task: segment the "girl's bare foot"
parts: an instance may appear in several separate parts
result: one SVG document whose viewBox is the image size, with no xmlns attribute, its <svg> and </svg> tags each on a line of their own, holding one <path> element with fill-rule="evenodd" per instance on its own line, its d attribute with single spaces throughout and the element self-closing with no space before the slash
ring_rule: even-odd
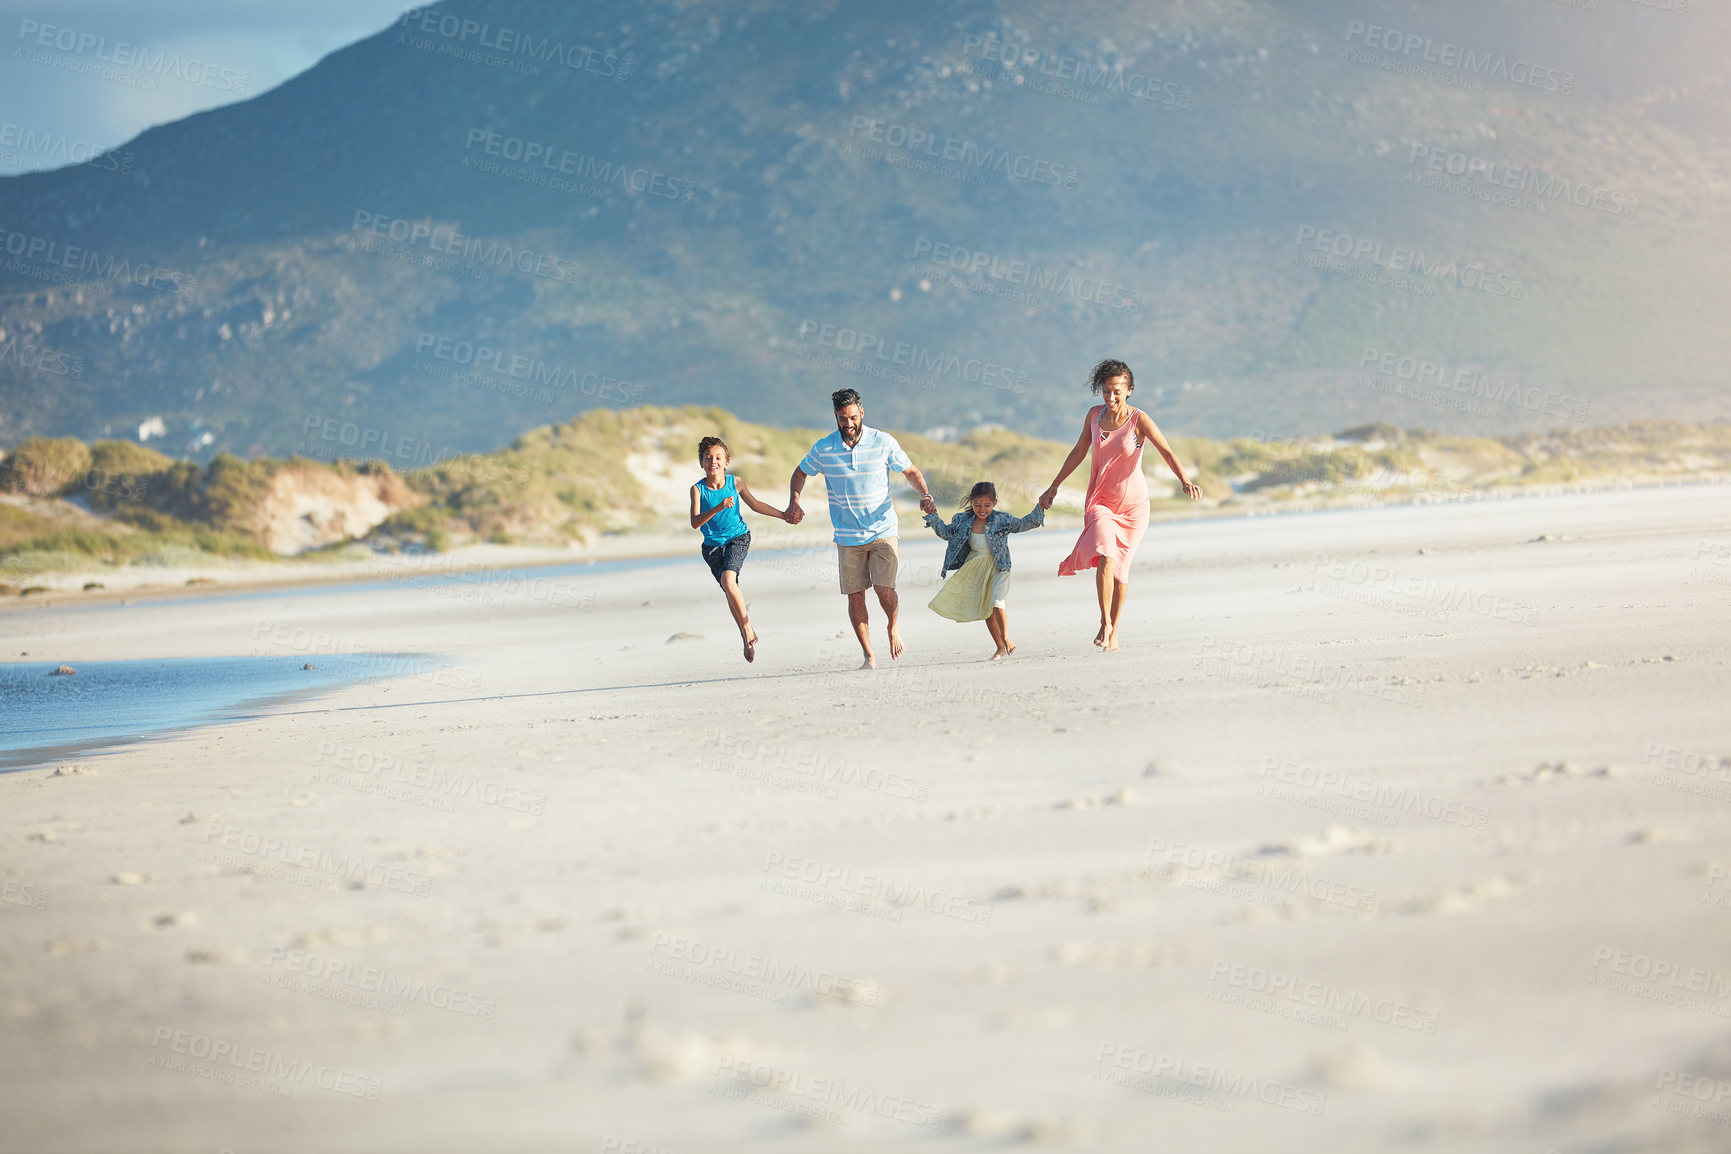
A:
<svg viewBox="0 0 1731 1154">
<path fill-rule="evenodd" d="M 1006 655 L 1016 652 L 1017 647 L 1014 643 L 1010 642 L 1006 639 L 1005 644 L 1005 649 Z"/>
<path fill-rule="evenodd" d="M 988 660 L 993 662 L 1000 661 L 1009 655 L 1010 651 L 1000 646 Z"/>
</svg>

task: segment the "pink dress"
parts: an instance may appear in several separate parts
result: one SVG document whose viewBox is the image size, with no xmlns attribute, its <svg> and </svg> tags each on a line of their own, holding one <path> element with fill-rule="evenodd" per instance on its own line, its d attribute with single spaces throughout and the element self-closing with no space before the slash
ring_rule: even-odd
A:
<svg viewBox="0 0 1731 1154">
<path fill-rule="evenodd" d="M 1097 406 L 1092 416 L 1091 470 L 1085 501 L 1085 526 L 1071 554 L 1059 564 L 1059 575 L 1073 575 L 1082 570 L 1097 567 L 1102 557 L 1111 559 L 1113 579 L 1127 584 L 1132 560 L 1149 523 L 1149 491 L 1142 469 L 1143 438 L 1136 431 L 1139 412 L 1132 409 L 1124 425 L 1115 430 L 1102 430 L 1099 422 L 1105 406 Z"/>
</svg>

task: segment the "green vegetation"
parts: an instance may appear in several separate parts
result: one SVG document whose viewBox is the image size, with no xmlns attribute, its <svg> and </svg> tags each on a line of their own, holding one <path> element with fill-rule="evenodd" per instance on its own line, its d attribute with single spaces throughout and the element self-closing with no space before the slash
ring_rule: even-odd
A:
<svg viewBox="0 0 1731 1154">
<path fill-rule="evenodd" d="M 462 455 L 392 479 L 425 500 L 381 522 L 366 539 L 375 548 L 423 547 L 440 551 L 468 542 L 571 544 L 605 533 L 674 527 L 684 522 L 683 484 L 699 475 L 694 449 L 700 436 L 721 435 L 732 451 L 732 468 L 763 497 L 779 505 L 788 475 L 823 429 L 776 429 L 744 421 L 717 407 L 593 410 L 563 424 L 536 428 L 497 453 Z M 1646 423 L 1499 438 L 1442 436 L 1378 423 L 1319 437 L 1285 440 L 1173 438 L 1173 448 L 1205 492 L 1204 507 L 1223 512 L 1449 497 L 1523 488 L 1695 479 L 1731 475 L 1731 424 Z M 27 574 L 99 564 L 195 562 L 202 557 L 271 558 L 258 529 L 257 509 L 281 471 L 391 477 L 389 468 L 373 462 L 215 458 L 206 469 L 125 443 L 35 439 L 0 461 L 0 578 L 13 593 Z M 1068 444 L 984 426 L 949 442 L 897 432 L 942 507 L 955 508 L 975 481 L 992 480 L 1008 510 L 1029 508 L 1063 461 Z M 1176 493 L 1162 461 L 1151 452 L 1144 456 L 1158 514 L 1188 514 L 1192 505 Z M 1074 510 L 1087 474 L 1085 464 L 1064 488 L 1059 504 Z"/>
</svg>

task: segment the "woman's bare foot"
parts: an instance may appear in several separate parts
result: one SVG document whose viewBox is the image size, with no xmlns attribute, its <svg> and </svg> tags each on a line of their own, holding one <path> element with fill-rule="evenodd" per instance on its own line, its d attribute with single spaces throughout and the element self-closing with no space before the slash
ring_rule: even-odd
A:
<svg viewBox="0 0 1731 1154">
<path fill-rule="evenodd" d="M 1106 638 L 1109 628 L 1108 624 L 1103 622 L 1092 643 L 1097 647 L 1104 647 Z"/>
<path fill-rule="evenodd" d="M 1109 631 L 1102 646 L 1102 652 L 1115 652 L 1119 650 L 1117 632 L 1115 628 Z"/>
</svg>

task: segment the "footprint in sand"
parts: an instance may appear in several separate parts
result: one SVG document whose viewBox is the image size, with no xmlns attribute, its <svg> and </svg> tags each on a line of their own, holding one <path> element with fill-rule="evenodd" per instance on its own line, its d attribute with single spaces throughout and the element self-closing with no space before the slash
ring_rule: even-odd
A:
<svg viewBox="0 0 1731 1154">
<path fill-rule="evenodd" d="M 1376 834 L 1331 822 L 1319 837 L 1306 837 L 1265 845 L 1256 852 L 1263 856 L 1284 854 L 1315 858 L 1357 853 L 1374 854 L 1391 852 L 1396 848 L 1395 843 Z"/>
<path fill-rule="evenodd" d="M 1606 765 L 1591 769 L 1566 761 L 1542 762 L 1532 770 L 1504 773 L 1490 780 L 1489 784 L 1506 786 L 1545 783 L 1564 780 L 1597 778 L 1602 779 L 1621 776 L 1620 772 L 1615 766 Z"/>
<path fill-rule="evenodd" d="M 1500 876 L 1494 876 L 1457 887 L 1411 898 L 1397 906 L 1400 913 L 1410 915 L 1467 913 L 1487 904 L 1512 897 L 1520 891 L 1516 880 Z"/>
</svg>

